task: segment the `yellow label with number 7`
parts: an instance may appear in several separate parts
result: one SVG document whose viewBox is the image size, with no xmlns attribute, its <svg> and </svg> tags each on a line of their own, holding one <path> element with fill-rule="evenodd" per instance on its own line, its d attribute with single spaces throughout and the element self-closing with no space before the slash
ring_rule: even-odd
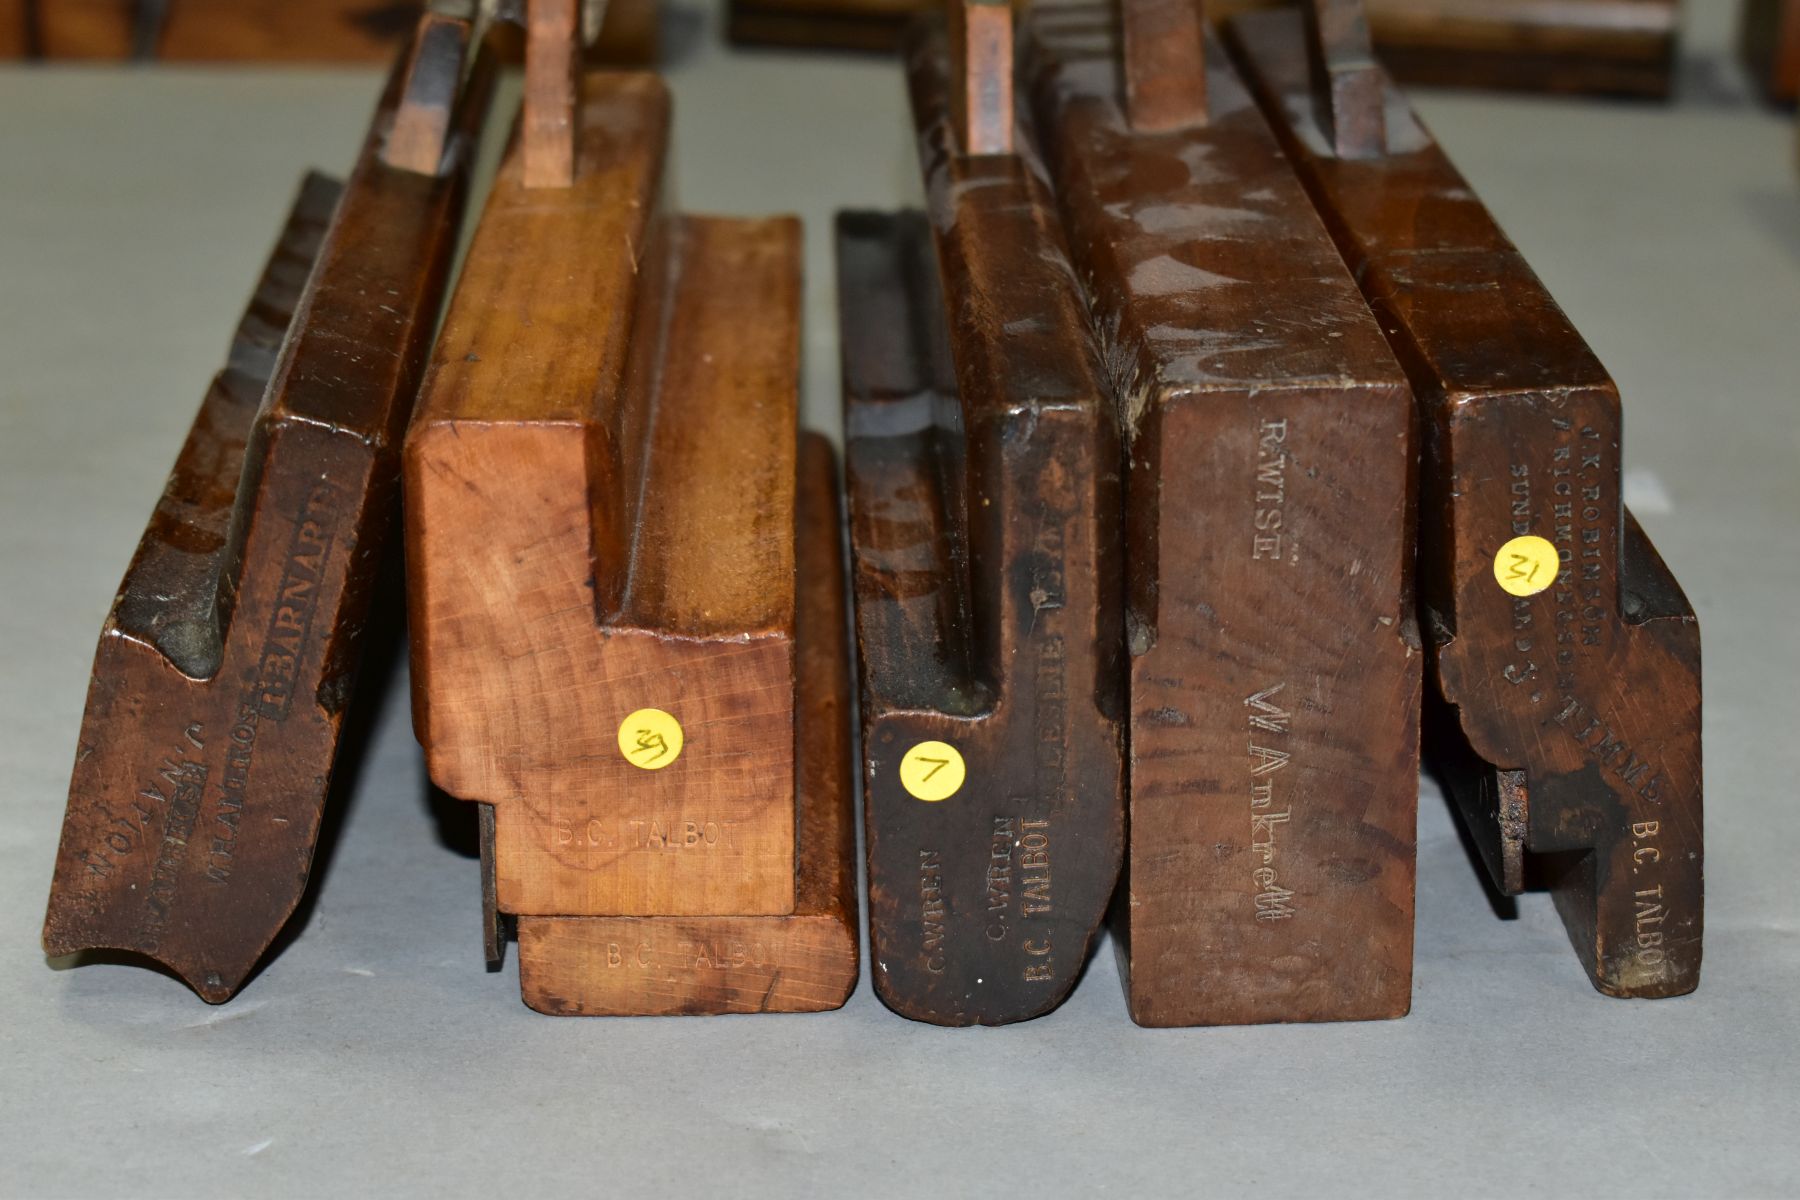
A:
<svg viewBox="0 0 1800 1200">
<path fill-rule="evenodd" d="M 950 798 L 959 790 L 965 780 L 966 768 L 962 755 L 952 745 L 939 741 L 926 741 L 914 745 L 902 758 L 899 769 L 900 779 L 905 790 L 916 799 L 929 802 L 938 802 Z"/>
</svg>

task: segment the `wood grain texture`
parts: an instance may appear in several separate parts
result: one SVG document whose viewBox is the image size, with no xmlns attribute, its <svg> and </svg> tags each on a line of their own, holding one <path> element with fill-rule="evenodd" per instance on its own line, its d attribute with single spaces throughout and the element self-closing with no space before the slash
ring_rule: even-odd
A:
<svg viewBox="0 0 1800 1200">
<path fill-rule="evenodd" d="M 1681 590 L 1620 500 L 1620 400 L 1614 383 L 1458 172 L 1390 85 L 1388 157 L 1351 161 L 1335 158 L 1296 103 L 1307 90 L 1302 29 L 1284 14 L 1254 14 L 1234 22 L 1232 35 L 1288 148 L 1414 383 L 1424 419 L 1419 585 L 1433 677 L 1442 702 L 1428 747 L 1498 886 L 1517 892 L 1534 872 L 1550 885 L 1578 954 L 1601 992 L 1646 997 L 1683 994 L 1698 984 L 1702 934 L 1702 844 L 1699 629 Z M 1548 539 L 1562 560 L 1553 586 L 1529 597 L 1509 596 L 1495 581 L 1496 552 L 1521 534 Z"/>
<path fill-rule="evenodd" d="M 1322 128 L 1327 131 L 1336 155 L 1346 158 L 1369 157 L 1385 153 L 1385 80 L 1374 57 L 1363 0 L 1306 0 L 1305 7 L 1313 64 L 1315 104 Z"/>
<path fill-rule="evenodd" d="M 580 37 L 580 8 L 578 0 L 527 0 L 524 92 L 521 117 L 522 179 L 527 188 L 567 188 L 573 184 L 579 135 L 578 76 Z"/>
<path fill-rule="evenodd" d="M 404 67 L 408 84 L 394 114 L 382 152 L 383 161 L 394 168 L 432 175 L 442 167 L 445 150 L 452 145 L 451 131 L 462 83 L 462 75 L 472 30 L 466 22 L 433 14 L 423 18 Z"/>
<path fill-rule="evenodd" d="M 156 59 L 173 62 L 235 62 L 343 63 L 389 61 L 405 44 L 424 11 L 419 0 L 167 0 L 167 19 L 153 49 Z M 135 0 L 0 0 L 0 57 L 123 59 L 132 55 Z M 658 42 L 658 0 L 610 0 L 599 38 L 586 54 L 589 61 L 622 66 L 645 66 L 656 62 Z"/>
<path fill-rule="evenodd" d="M 996 1024 L 1038 1016 L 1060 1004 L 1079 975 L 1115 885 L 1123 845 L 1119 723 L 1122 707 L 1117 437 L 1072 270 L 1043 185 L 1019 157 L 966 158 L 953 153 L 941 35 L 921 40 L 909 69 L 931 210 L 927 217 L 842 216 L 838 231 L 853 581 L 861 672 L 871 951 L 878 994 L 901 1015 L 942 1024 Z M 925 739 L 956 746 L 969 772 L 959 793 L 930 804 L 908 795 L 897 774 L 906 754 Z"/>
<path fill-rule="evenodd" d="M 1770 102 L 1791 104 L 1800 97 L 1800 0 L 1745 0 L 1740 27 L 1740 51 L 1743 62 L 1753 81 Z"/>
<path fill-rule="evenodd" d="M 433 780 L 456 797 L 496 805 L 498 906 L 531 916 L 781 914 L 794 911 L 794 506 L 799 322 L 798 229 L 790 219 L 747 222 L 662 216 L 658 200 L 668 118 L 668 94 L 653 75 L 589 75 L 576 182 L 570 189 L 526 189 L 515 142 L 477 231 L 406 449 L 415 723 Z M 622 757 L 616 739 L 623 718 L 645 706 L 673 713 L 686 734 L 680 758 L 663 770 L 644 770 Z"/>
<path fill-rule="evenodd" d="M 1420 663 L 1411 592 L 1413 411 L 1404 376 L 1270 132 L 1221 49 L 1208 40 L 1209 118 L 1206 127 L 1150 136 L 1130 130 L 1119 107 L 1117 26 L 1103 4 L 1039 5 L 1026 20 L 1022 51 L 1031 73 L 1034 121 L 1119 400 L 1129 462 L 1124 509 L 1130 678 L 1128 870 L 1116 931 L 1133 1019 L 1147 1026 L 1362 1019 L 1403 1016 L 1411 1000 Z"/>
<path fill-rule="evenodd" d="M 959 152 L 970 155 L 1003 155 L 1011 153 L 1014 121 L 1013 92 L 1013 29 L 1011 0 L 949 0 L 950 102 L 952 127 Z"/>
<path fill-rule="evenodd" d="M 1437 86 L 1666 97 L 1672 88 L 1680 0 L 1367 0 L 1368 17 L 1379 58 L 1400 80 Z M 907 23 L 919 14 L 939 11 L 939 0 L 729 0 L 733 41 L 893 52 L 902 46 Z M 1236 11 L 1291 4 L 1295 0 L 1206 0 L 1206 16 L 1215 22 Z"/>
<path fill-rule="evenodd" d="M 1118 0 L 1122 58 L 1123 104 L 1130 127 L 1140 132 L 1159 132 L 1204 123 L 1206 116 L 1206 83 L 1201 0 Z"/>
<path fill-rule="evenodd" d="M 780 916 L 618 917 L 523 917 L 519 923 L 521 987 L 528 1006 L 558 1015 L 663 1015 L 739 1012 L 803 1012 L 839 1008 L 853 991 L 859 970 L 847 627 L 839 502 L 833 452 L 822 436 L 807 434 L 801 442 L 798 502 L 797 716 L 795 737 L 798 840 L 794 912 Z"/>
<path fill-rule="evenodd" d="M 1397 78 L 1408 83 L 1564 93 L 1595 93 L 1662 98 L 1668 96 L 1674 83 L 1680 0 L 1373 0 L 1367 8 L 1380 61 Z"/>
<path fill-rule="evenodd" d="M 43 937 L 50 955 L 112 948 L 144 954 L 172 969 L 210 1003 L 228 999 L 241 985 L 293 910 L 306 884 L 342 721 L 361 651 L 361 630 L 396 498 L 398 441 L 414 398 L 448 270 L 466 181 L 461 168 L 426 176 L 389 168 L 379 155 L 407 80 L 396 70 L 341 200 L 333 184 L 310 178 L 220 373 L 207 397 L 101 633 Z M 485 77 L 466 96 L 454 136 L 472 139 L 487 105 Z"/>
<path fill-rule="evenodd" d="M 28 5 L 28 0 L 0 0 L 0 60 L 27 57 L 33 38 L 28 22 L 33 15 Z"/>
</svg>

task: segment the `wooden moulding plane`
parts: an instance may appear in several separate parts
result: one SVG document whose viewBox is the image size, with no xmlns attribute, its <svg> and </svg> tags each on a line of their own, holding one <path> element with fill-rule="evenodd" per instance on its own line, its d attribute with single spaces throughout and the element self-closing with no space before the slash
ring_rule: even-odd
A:
<svg viewBox="0 0 1800 1200">
<path fill-rule="evenodd" d="M 387 61 L 405 43 L 424 11 L 467 8 L 460 0 L 75 0 L 0 0 L 0 58 L 185 62 L 255 62 L 318 63 Z M 602 65 L 645 66 L 657 61 L 659 16 L 657 0 L 583 0 L 588 60 Z M 501 22 L 494 45 L 503 58 L 511 58 L 513 22 Z M 524 0 L 484 0 L 484 7 L 497 16 L 522 6 Z"/>
<path fill-rule="evenodd" d="M 795 219 L 742 220 L 674 215 L 662 201 L 671 105 L 663 82 L 649 73 L 576 72 L 571 58 L 572 5 L 542 0 L 531 5 L 523 118 L 477 229 L 404 452 L 415 720 L 433 781 L 454 796 L 481 804 L 489 958 L 500 955 L 499 913 L 516 917 L 522 994 L 530 1007 L 554 1014 L 653 1014 L 824 1010 L 845 1002 L 858 975 L 846 630 L 834 464 L 827 444 L 797 431 L 801 240 Z"/>
<path fill-rule="evenodd" d="M 444 291 L 475 138 L 486 109 L 493 71 L 462 21 L 425 19 L 389 81 L 356 168 L 345 185 L 309 176 L 178 459 L 105 624 L 96 655 L 44 931 L 49 955 L 111 949 L 145 955 L 173 971 L 209 1002 L 225 1002 L 242 985 L 294 909 L 306 885 L 343 721 L 362 648 L 362 630 L 397 497 L 398 451 Z"/>
<path fill-rule="evenodd" d="M 1535 879 L 1550 888 L 1578 954 L 1598 990 L 1615 996 L 1656 997 L 1684 994 L 1698 986 L 1702 932 L 1701 690 L 1699 629 L 1688 601 L 1620 497 L 1621 404 L 1615 384 L 1458 172 L 1387 80 L 1360 100 L 1369 110 L 1342 122 L 1382 125 L 1381 141 L 1354 148 L 1334 142 L 1317 120 L 1314 63 L 1337 52 L 1317 44 L 1292 14 L 1241 16 L 1230 31 L 1237 54 L 1414 383 L 1423 426 L 1419 586 L 1433 688 L 1425 744 L 1498 889 L 1514 895 Z"/>
<path fill-rule="evenodd" d="M 1262 116 L 1190 0 L 1124 0 L 1124 4 L 1040 2 L 1027 14 L 1021 53 L 1034 100 L 1034 128 L 1112 375 L 1125 447 L 1126 638 L 1129 651 L 1128 864 L 1114 926 L 1132 1017 L 1143 1025 L 1188 1025 L 1393 1018 L 1410 1009 L 1421 662 L 1412 598 L 1414 414 L 1406 379 Z"/>
<path fill-rule="evenodd" d="M 1402 81 L 1445 86 L 1663 97 L 1672 89 L 1679 18 L 1679 0 L 1368 0 L 1368 18 L 1381 59 Z M 938 0 L 729 0 L 729 34 L 734 41 L 891 52 L 903 43 L 905 26 L 920 13 L 938 8 Z M 1294 0 L 1212 0 L 1208 15 L 1216 22 L 1237 11 L 1288 4 Z M 1797 0 L 1748 0 L 1752 12 L 1772 12 L 1781 5 L 1793 8 Z"/>
<path fill-rule="evenodd" d="M 925 33 L 913 47 L 908 71 L 930 212 L 841 215 L 837 232 L 843 337 L 852 574 L 860 664 L 872 975 L 883 1002 L 906 1017 L 947 1025 L 996 1024 L 1033 1018 L 1058 1006 L 1078 978 L 1114 890 L 1122 854 L 1120 721 L 1123 704 L 1118 448 L 1109 399 L 1066 248 L 1042 181 L 1015 150 L 1009 6 L 983 0 L 953 11 L 949 35 Z"/>
<path fill-rule="evenodd" d="M 1659 98 L 1668 97 L 1674 84 L 1681 0 L 1370 0 L 1366 16 L 1380 61 L 1398 80 L 1418 85 Z M 1266 8 L 1278 0 L 1225 0 L 1220 11 L 1249 7 Z"/>
</svg>

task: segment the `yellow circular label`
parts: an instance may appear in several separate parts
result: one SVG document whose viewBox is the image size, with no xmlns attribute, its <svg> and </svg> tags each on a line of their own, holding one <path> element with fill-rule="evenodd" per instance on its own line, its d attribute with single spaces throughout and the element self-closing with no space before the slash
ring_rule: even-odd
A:
<svg viewBox="0 0 1800 1200">
<path fill-rule="evenodd" d="M 955 747 L 940 741 L 925 741 L 913 746 L 900 761 L 899 774 L 903 786 L 910 795 L 922 801 L 937 802 L 950 798 L 962 787 L 966 773 L 964 759 Z"/>
<path fill-rule="evenodd" d="M 673 763 L 680 755 L 683 745 L 683 734 L 681 724 L 670 713 L 654 708 L 642 708 L 631 713 L 620 725 L 618 731 L 618 746 L 623 757 L 635 766 L 648 770 L 659 770 Z"/>
<path fill-rule="evenodd" d="M 1550 541 L 1535 535 L 1526 535 L 1511 539 L 1503 545 L 1495 555 L 1493 570 L 1496 581 L 1503 590 L 1516 597 L 1528 597 L 1544 591 L 1555 581 L 1560 567 L 1558 552 Z"/>
</svg>

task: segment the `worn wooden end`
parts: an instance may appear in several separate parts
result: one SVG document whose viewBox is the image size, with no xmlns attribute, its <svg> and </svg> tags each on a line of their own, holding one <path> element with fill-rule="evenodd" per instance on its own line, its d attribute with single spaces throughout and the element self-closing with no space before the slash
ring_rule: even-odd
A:
<svg viewBox="0 0 1800 1200">
<path fill-rule="evenodd" d="M 969 155 L 1005 155 L 1012 154 L 1014 125 L 1013 86 L 1013 12 L 1010 0 L 948 0 L 950 118 L 956 151 Z"/>
<path fill-rule="evenodd" d="M 1559 93 L 1667 97 L 1674 83 L 1680 0 L 1364 0 L 1370 34 L 1381 66 L 1397 81 L 1435 86 Z M 1315 0 L 1210 0 L 1209 13 L 1219 24 L 1243 11 L 1309 5 Z"/>
<path fill-rule="evenodd" d="M 1163 132 L 1204 123 L 1207 117 L 1207 84 L 1204 52 L 1202 0 L 1117 0 L 1119 31 L 1121 101 L 1128 124 L 1141 133 Z"/>
<path fill-rule="evenodd" d="M 1368 0 L 1369 18 L 1381 63 L 1398 78 L 1410 83 L 1440 86 L 1663 97 L 1671 93 L 1675 72 L 1680 0 L 1569 0 L 1560 4 L 1537 0 Z"/>
<path fill-rule="evenodd" d="M 734 44 L 792 46 L 878 53 L 896 53 L 905 41 L 907 28 L 919 12 L 940 7 L 930 0 L 845 0 L 821 8 L 808 0 L 728 0 L 726 37 Z"/>
<path fill-rule="evenodd" d="M 1753 81 L 1771 102 L 1792 104 L 1800 95 L 1800 0 L 1746 0 L 1741 17 L 1739 47 L 1742 60 Z"/>
<path fill-rule="evenodd" d="M 664 1015 L 739 1012 L 803 1012 L 838 1008 L 848 999 L 858 976 L 855 844 L 850 749 L 850 692 L 840 514 L 833 452 L 822 436 L 804 435 L 800 455 L 796 688 L 799 701 L 795 734 L 798 846 L 795 869 L 795 902 L 792 914 L 673 917 L 522 917 L 518 929 L 522 993 L 532 1008 L 559 1015 Z"/>
<path fill-rule="evenodd" d="M 1346 158 L 1369 157 L 1385 154 L 1385 80 L 1375 59 L 1363 0 L 1305 0 L 1303 11 L 1307 19 L 1314 78 L 1315 109 L 1337 155 Z"/>
<path fill-rule="evenodd" d="M 1129 463 L 1124 510 L 1130 667 L 1129 868 L 1115 928 L 1133 1017 L 1147 1026 L 1395 1018 L 1410 1007 L 1420 660 L 1411 596 L 1413 413 L 1405 378 L 1266 125 L 1219 47 L 1208 40 L 1209 123 L 1174 135 L 1135 132 L 1116 103 L 1118 48 L 1102 5 L 1039 7 L 1024 29 L 1037 131 L 1118 392 Z"/>
<path fill-rule="evenodd" d="M 408 172 L 383 161 L 389 132 L 410 101 L 417 56 L 404 55 L 380 103 L 365 148 L 346 187 L 309 176 L 120 589 L 97 649 L 44 933 L 50 955 L 100 948 L 142 953 L 168 966 L 211 1003 L 225 1001 L 239 988 L 296 906 L 307 880 L 339 735 L 361 651 L 361 632 L 396 498 L 399 438 L 410 411 L 453 252 L 468 155 L 432 153 L 429 173 Z M 439 134 L 453 143 L 472 141 L 486 107 L 486 72 L 453 103 Z"/>
<path fill-rule="evenodd" d="M 927 38 L 914 47 L 910 73 L 930 215 L 846 214 L 838 224 L 853 582 L 861 669 L 871 942 L 875 984 L 886 1004 L 908 1017 L 945 1024 L 995 1024 L 1042 1015 L 1062 1001 L 1078 977 L 1115 885 L 1122 848 L 1119 720 L 1122 709 L 1117 439 L 1078 290 L 1042 184 L 1018 157 L 971 158 L 953 153 L 943 40 Z"/>
<path fill-rule="evenodd" d="M 582 140 L 580 127 L 580 0 L 526 0 L 525 73 L 520 129 L 522 183 L 528 188 L 569 188 L 573 183 Z"/>
<path fill-rule="evenodd" d="M 1334 156 L 1293 104 L 1308 88 L 1302 28 L 1282 14 L 1257 14 L 1233 25 L 1233 39 L 1294 160 L 1414 382 L 1424 423 L 1419 571 L 1423 619 L 1441 713 L 1428 747 L 1498 886 L 1516 893 L 1535 875 L 1551 887 L 1578 954 L 1601 992 L 1654 998 L 1691 992 L 1698 984 L 1702 934 L 1701 680 L 1699 626 L 1678 585 L 1620 499 L 1621 408 L 1614 383 L 1474 193 L 1397 94 L 1390 94 L 1390 154 L 1379 159 L 1347 160 Z"/>
<path fill-rule="evenodd" d="M 163 6 L 160 26 L 143 21 L 145 5 L 119 0 L 30 0 L 33 37 L 26 38 L 25 0 L 0 0 L 0 58 L 123 59 L 134 55 L 169 62 L 376 63 L 390 60 L 405 44 L 426 7 L 421 0 L 303 0 L 171 0 Z M 658 0 L 607 0 L 599 35 L 586 52 L 588 61 L 618 66 L 648 66 L 655 62 L 658 50 Z"/>
<path fill-rule="evenodd" d="M 571 188 L 526 188 L 517 143 L 502 169 L 472 245 L 405 451 L 415 725 L 433 780 L 454 796 L 494 805 L 497 907 L 520 916 L 788 914 L 794 911 L 795 487 L 799 307 L 798 226 L 790 219 L 740 221 L 665 216 L 659 198 L 668 116 L 667 92 L 654 75 L 592 74 L 587 79 L 578 167 Z"/>
</svg>

